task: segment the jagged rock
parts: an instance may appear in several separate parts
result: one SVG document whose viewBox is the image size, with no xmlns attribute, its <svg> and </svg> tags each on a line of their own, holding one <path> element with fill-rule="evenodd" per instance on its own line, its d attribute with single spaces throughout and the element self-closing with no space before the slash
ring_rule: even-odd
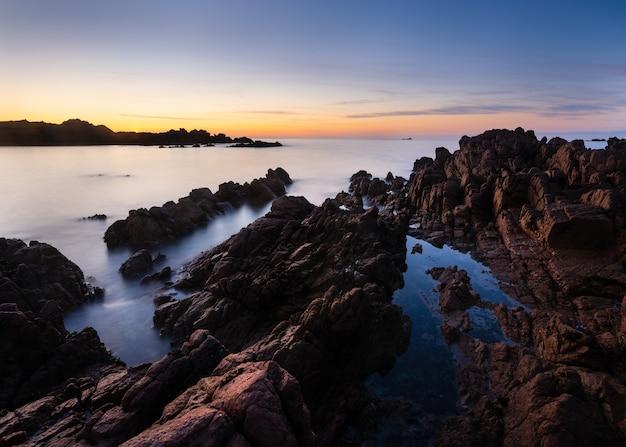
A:
<svg viewBox="0 0 626 447">
<path fill-rule="evenodd" d="M 154 281 L 169 281 L 172 275 L 172 271 L 171 267 L 167 266 L 159 271 L 152 274 L 146 276 L 142 278 L 142 283 Z"/>
<path fill-rule="evenodd" d="M 312 446 L 314 441 L 309 412 L 303 400 L 298 382 L 274 361 L 244 363 L 231 370 L 217 372 L 213 376 L 203 379 L 177 398 L 166 407 L 159 422 L 136 437 L 122 444 L 127 447 L 147 446 L 164 443 L 173 446 L 185 446 L 191 443 L 220 446 L 244 445 L 267 446 Z"/>
<path fill-rule="evenodd" d="M 80 220 L 105 220 L 107 219 L 107 215 L 105 214 L 95 214 L 93 215 L 85 217 L 84 217 Z"/>
<path fill-rule="evenodd" d="M 445 313 L 450 313 L 459 311 L 463 311 L 479 302 L 479 298 L 472 290 L 469 281 L 469 277 L 466 271 L 460 270 L 455 266 L 444 269 L 434 268 L 429 271 L 432 277 L 441 283 L 438 285 L 440 310 Z"/>
<path fill-rule="evenodd" d="M 190 298 L 161 305 L 155 313 L 155 325 L 177 340 L 184 340 L 190 330 L 201 328 L 208 330 L 235 354 L 226 358 L 232 366 L 244 362 L 274 360 L 300 382 L 307 402 L 312 401 L 315 424 L 322 424 L 333 413 L 323 405 L 330 405 L 325 393 L 338 376 L 356 381 L 373 371 L 389 367 L 399 352 L 406 348 L 411 323 L 390 301 L 393 290 L 401 285 L 405 248 L 403 233 L 405 221 L 394 222 L 380 215 L 377 209 L 344 211 L 336 201 L 328 200 L 320 207 L 314 207 L 302 198 L 284 197 L 275 201 L 270 212 L 225 242 L 192 262 L 179 286 L 201 288 Z"/>
<path fill-rule="evenodd" d="M 89 288 L 85 283 L 84 276 L 80 268 L 64 256 L 56 249 L 48 244 L 32 241 L 27 246 L 22 240 L 0 238 L 0 303 L 16 303 L 22 311 L 31 311 L 37 314 L 48 301 L 53 301 L 65 311 L 88 300 L 91 296 Z"/>
<path fill-rule="evenodd" d="M 433 277 L 440 278 L 440 303 L 444 312 L 443 332 L 450 343 L 456 343 L 467 362 L 458 367 L 460 402 L 467 409 L 446 424 L 439 439 L 439 445 L 565 445 L 576 443 L 587 445 L 621 445 L 626 441 L 622 410 L 626 397 L 624 351 L 624 312 L 615 300 L 626 292 L 626 276 L 623 271 L 624 221 L 623 195 L 626 177 L 626 152 L 621 142 L 614 141 L 604 150 L 587 150 L 582 141 L 536 139 L 533 133 L 518 129 L 514 131 L 496 130 L 460 140 L 460 149 L 448 157 L 442 152 L 438 162 L 428 158 L 416 159 L 406 198 L 410 219 L 417 223 L 415 232 L 423 239 L 457 244 L 464 238 L 501 281 L 501 287 L 530 307 L 511 308 L 480 302 L 461 275 L 448 272 L 448 283 L 442 269 L 433 269 Z M 465 308 L 474 304 L 492 309 L 511 343 L 485 343 L 472 338 L 466 331 Z M 453 209 L 443 193 L 445 182 L 458 182 L 458 201 Z"/>
<path fill-rule="evenodd" d="M 547 206 L 540 221 L 539 228 L 540 236 L 551 248 L 592 249 L 600 249 L 610 246 L 615 240 L 614 224 L 610 218 L 599 209 L 580 204 L 553 203 Z"/>
<path fill-rule="evenodd" d="M 135 252 L 120 266 L 119 270 L 122 275 L 126 277 L 136 277 L 151 270 L 153 265 L 153 259 L 150 253 L 146 248 Z"/>
<path fill-rule="evenodd" d="M 87 328 L 78 333 L 67 334 L 62 324 L 62 316 L 60 328 L 57 323 L 33 315 L 31 312 L 23 312 L 14 304 L 5 303 L 0 310 L 0 408 L 12 408 L 28 400 L 40 396 L 54 386 L 85 368 L 98 363 L 113 362 L 112 358 L 92 328 Z"/>
<path fill-rule="evenodd" d="M 285 195 L 285 186 L 292 182 L 286 171 L 281 168 L 268 170 L 266 176 L 241 185 L 237 183 L 229 182 L 220 184 L 218 190 L 214 195 L 208 188 L 195 189 L 187 196 L 180 199 L 175 203 L 171 201 L 166 203 L 161 207 L 153 207 L 148 210 L 144 208 L 129 211 L 129 216 L 125 219 L 114 222 L 106 231 L 104 239 L 109 247 L 116 247 L 122 245 L 129 245 L 135 247 L 148 247 L 164 241 L 174 239 L 190 232 L 196 228 L 205 224 L 216 215 L 223 212 L 222 202 L 237 205 L 244 202 L 263 203 L 273 200 L 276 196 Z"/>
</svg>

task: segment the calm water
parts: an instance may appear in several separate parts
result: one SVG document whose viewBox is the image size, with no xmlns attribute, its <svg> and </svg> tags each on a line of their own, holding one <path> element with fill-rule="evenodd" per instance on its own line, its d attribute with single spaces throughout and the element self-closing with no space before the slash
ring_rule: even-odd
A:
<svg viewBox="0 0 626 447">
<path fill-rule="evenodd" d="M 303 195 L 316 205 L 348 187 L 348 177 L 359 169 L 365 169 L 380 177 L 389 171 L 408 178 L 414 159 L 433 155 L 435 147 L 443 145 L 452 150 L 457 148 L 457 138 L 442 139 L 396 140 L 287 140 L 284 148 L 252 149 L 208 148 L 162 149 L 147 147 L 0 148 L 0 165 L 4 174 L 0 179 L 4 199 L 0 204 L 0 236 L 45 241 L 55 246 L 81 267 L 90 281 L 105 288 L 104 300 L 84 305 L 66 316 L 66 326 L 71 330 L 79 330 L 86 326 L 93 326 L 109 349 L 130 365 L 156 360 L 170 350 L 169 339 L 160 336 L 153 326 L 153 298 L 161 286 L 157 283 L 143 285 L 137 280 L 124 280 L 118 272 L 119 265 L 131 254 L 127 249 L 108 250 L 102 239 L 105 229 L 116 219 L 126 217 L 129 209 L 158 205 L 185 195 L 193 188 L 206 187 L 214 189 L 223 181 L 232 180 L 243 182 L 264 174 L 268 168 L 283 166 L 295 180 L 288 194 Z M 405 286 L 394 293 L 394 300 L 412 320 L 412 330 L 409 348 L 386 374 L 372 374 L 366 381 L 367 390 L 381 399 L 382 411 L 375 430 L 367 441 L 380 445 L 429 445 L 445 419 L 456 411 L 455 365 L 459 354 L 443 340 L 435 281 L 425 271 L 433 267 L 457 266 L 468 271 L 474 289 L 485 300 L 512 306 L 518 305 L 502 292 L 488 269 L 469 255 L 446 246 L 440 248 L 407 236 L 407 270 L 404 276 Z M 164 245 L 155 250 L 167 255 L 166 264 L 178 270 L 202 251 L 211 248 L 268 211 L 270 204 L 257 208 L 243 206 L 216 218 L 206 226 L 174 243 Z M 474 306 L 469 311 L 472 335 L 487 342 L 506 341 L 492 312 Z M 81 217 L 103 212 L 110 217 L 107 221 L 80 221 Z M 411 249 L 418 242 L 423 246 L 422 253 L 411 254 Z"/>
<path fill-rule="evenodd" d="M 157 205 L 188 194 L 191 189 L 199 187 L 216 188 L 219 183 L 230 180 L 243 182 L 263 175 L 269 167 L 283 166 L 295 181 L 288 194 L 303 195 L 316 204 L 348 187 L 348 177 L 359 169 L 365 169 L 382 177 L 389 171 L 408 177 L 414 160 L 419 157 L 432 154 L 438 145 L 456 146 L 457 138 L 433 140 L 286 140 L 283 148 L 245 149 L 224 147 L 172 149 L 127 146 L 26 148 L 0 148 L 0 164 L 3 174 L 0 178 L 4 199 L 0 204 L 0 236 L 49 242 L 81 267 L 90 280 L 106 289 L 105 298 L 100 302 L 86 305 L 67 315 L 66 325 L 70 331 L 93 325 L 107 346 L 124 361 L 133 364 L 157 359 L 169 350 L 169 341 L 159 336 L 152 323 L 153 307 L 152 298 L 160 285 L 142 285 L 137 281 L 123 280 L 117 269 L 130 253 L 126 250 L 108 250 L 102 239 L 105 229 L 116 219 L 126 217 L 129 209 Z M 178 268 L 201 252 L 221 242 L 266 212 L 270 205 L 256 209 L 243 207 L 218 218 L 205 227 L 174 244 L 159 248 L 167 257 L 166 264 Z M 93 213 L 104 213 L 110 217 L 106 222 L 78 220 Z"/>
<path fill-rule="evenodd" d="M 117 270 L 130 253 L 125 250 L 108 250 L 102 239 L 105 229 L 115 220 L 126 216 L 129 209 L 158 205 L 188 194 L 191 189 L 199 187 L 216 188 L 219 183 L 230 180 L 243 182 L 264 174 L 268 168 L 283 166 L 295 181 L 288 192 L 294 195 L 303 195 L 316 204 L 348 187 L 348 177 L 359 169 L 366 169 L 380 177 L 389 172 L 408 177 L 415 158 L 433 155 L 435 147 L 443 145 L 454 151 L 458 146 L 458 136 L 448 138 L 403 140 L 283 140 L 285 148 L 248 149 L 219 147 L 207 148 L 164 149 L 132 146 L 0 148 L 0 189 L 4 193 L 0 205 L 0 236 L 43 241 L 52 244 L 81 267 L 90 281 L 105 288 L 107 292 L 103 301 L 86 305 L 67 315 L 66 324 L 70 331 L 93 325 L 107 346 L 125 362 L 134 364 L 157 359 L 169 350 L 169 341 L 159 336 L 152 323 L 153 307 L 152 298 L 160 285 L 142 285 L 137 281 L 123 280 Z M 207 226 L 173 244 L 158 249 L 169 257 L 165 263 L 176 269 L 200 253 L 222 241 L 266 212 L 270 205 L 255 209 L 245 206 L 216 219 Z M 78 220 L 93 213 L 106 213 L 110 218 L 104 222 Z"/>
<path fill-rule="evenodd" d="M 378 425 L 384 428 L 373 435 L 376 445 L 427 445 L 446 418 L 456 412 L 455 353 L 445 340 L 441 332 L 442 317 L 439 311 L 439 301 L 436 289 L 438 282 L 425 272 L 430 268 L 456 266 L 467 271 L 473 288 L 485 301 L 513 306 L 519 305 L 502 291 L 488 268 L 470 256 L 446 246 L 438 248 L 426 242 L 409 236 L 407 240 L 407 270 L 404 275 L 405 286 L 394 293 L 394 301 L 412 321 L 411 340 L 407 351 L 399 357 L 391 370 L 384 374 L 372 374 L 365 383 L 371 393 L 385 400 L 402 401 L 402 412 L 384 416 Z M 487 342 L 504 341 L 504 337 L 493 313 L 473 306 L 469 311 L 472 329 L 469 334 Z M 417 242 L 422 246 L 422 253 L 410 253 Z"/>
</svg>

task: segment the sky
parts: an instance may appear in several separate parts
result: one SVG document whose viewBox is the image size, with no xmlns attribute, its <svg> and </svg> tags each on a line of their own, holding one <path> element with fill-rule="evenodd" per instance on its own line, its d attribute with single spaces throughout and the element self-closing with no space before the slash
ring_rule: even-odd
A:
<svg viewBox="0 0 626 447">
<path fill-rule="evenodd" d="M 58 122 L 77 117 L 118 130 L 164 130 L 183 127 L 258 137 L 392 137 L 475 133 L 490 128 L 523 126 L 547 133 L 582 131 L 610 132 L 626 130 L 626 0 L 481 1 L 255 0 L 202 1 L 118 0 L 95 2 L 80 0 L 0 0 L 0 120 L 24 120 Z"/>
</svg>

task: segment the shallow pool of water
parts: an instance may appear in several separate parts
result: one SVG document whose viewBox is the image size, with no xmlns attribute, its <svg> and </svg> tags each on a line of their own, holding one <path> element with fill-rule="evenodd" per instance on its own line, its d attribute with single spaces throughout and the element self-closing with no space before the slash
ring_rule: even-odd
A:
<svg viewBox="0 0 626 447">
<path fill-rule="evenodd" d="M 375 443 L 383 445 L 428 445 L 445 420 L 456 412 L 457 393 L 456 388 L 456 359 L 454 350 L 446 343 L 440 329 L 442 317 L 439 311 L 439 298 L 436 289 L 438 282 L 425 272 L 431 268 L 456 266 L 467 271 L 473 288 L 486 301 L 517 307 L 517 303 L 499 288 L 497 280 L 486 266 L 472 258 L 470 254 L 461 252 L 448 246 L 438 248 L 424 241 L 407 236 L 407 270 L 404 275 L 404 287 L 395 292 L 393 299 L 411 319 L 412 325 L 410 343 L 407 351 L 398 357 L 392 369 L 384 374 L 373 374 L 366 381 L 365 385 L 369 392 L 380 399 L 400 403 L 401 411 L 384 417 L 379 423 L 380 430 L 373 434 Z M 491 311 L 475 307 L 469 311 L 472 322 L 471 335 L 488 342 L 504 340 L 501 330 Z M 412 253 L 412 249 L 418 242 L 422 247 L 422 253 Z"/>
</svg>

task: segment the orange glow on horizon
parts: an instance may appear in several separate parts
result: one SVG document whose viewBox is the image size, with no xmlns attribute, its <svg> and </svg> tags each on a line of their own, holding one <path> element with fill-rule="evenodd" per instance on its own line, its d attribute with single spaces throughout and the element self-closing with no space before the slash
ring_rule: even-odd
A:
<svg viewBox="0 0 626 447">
<path fill-rule="evenodd" d="M 224 133 L 231 136 L 248 136 L 252 138 L 333 138 L 352 137 L 356 138 L 399 137 L 438 135 L 452 135 L 477 134 L 492 128 L 514 128 L 520 126 L 526 129 L 539 129 L 543 131 L 554 129 L 562 132 L 587 130 L 580 121 L 547 120 L 532 114 L 438 115 L 430 116 L 366 118 L 348 118 L 344 116 L 330 116 L 324 117 L 317 115 L 283 119 L 270 114 L 240 114 L 224 113 L 222 117 L 214 119 L 178 120 L 174 117 L 161 119 L 123 116 L 101 116 L 95 113 L 87 113 L 61 116 L 55 113 L 45 113 L 32 116 L 16 113 L 0 112 L 0 121 L 27 119 L 31 121 L 44 121 L 58 124 L 68 119 L 78 118 L 96 125 L 102 124 L 115 131 L 158 132 L 182 128 L 189 130 L 196 129 L 203 129 L 213 133 Z M 614 130 L 610 126 L 604 129 L 594 129 L 610 131 Z"/>
</svg>

